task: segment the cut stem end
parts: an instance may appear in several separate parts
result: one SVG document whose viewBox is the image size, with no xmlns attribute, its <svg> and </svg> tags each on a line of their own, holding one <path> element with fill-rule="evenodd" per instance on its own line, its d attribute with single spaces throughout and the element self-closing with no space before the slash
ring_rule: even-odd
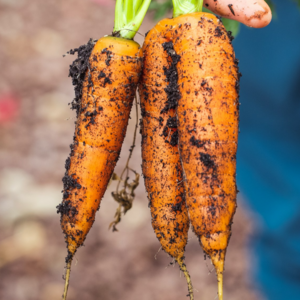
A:
<svg viewBox="0 0 300 300">
<path fill-rule="evenodd" d="M 139 0 L 135 1 L 129 0 L 117 0 L 115 8 L 115 23 L 114 28 L 113 35 L 128 39 L 133 39 L 139 28 L 144 18 L 150 4 L 151 0 Z"/>
<path fill-rule="evenodd" d="M 202 12 L 203 0 L 172 0 L 173 4 L 173 18 L 175 18 L 182 15 L 197 12 Z"/>
</svg>

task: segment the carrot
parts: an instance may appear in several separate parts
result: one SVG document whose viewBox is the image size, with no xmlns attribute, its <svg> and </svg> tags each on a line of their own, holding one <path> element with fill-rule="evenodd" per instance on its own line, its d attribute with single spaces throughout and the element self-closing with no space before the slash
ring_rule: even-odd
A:
<svg viewBox="0 0 300 300">
<path fill-rule="evenodd" d="M 209 255 L 216 269 L 219 283 L 219 299 L 223 299 L 223 275 L 225 255 L 231 233 L 231 227 L 232 219 L 236 209 L 236 158 L 238 131 L 239 107 L 238 97 L 239 77 L 237 61 L 228 35 L 220 20 L 210 14 L 197 13 L 186 16 L 179 17 L 178 21 L 185 27 L 185 32 L 181 36 L 181 43 L 174 45 L 174 49 L 182 56 L 178 68 L 180 92 L 182 97 L 177 110 L 179 126 L 179 145 L 182 164 L 184 170 L 186 197 L 191 223 L 205 253 Z"/>
<path fill-rule="evenodd" d="M 185 201 L 182 173 L 178 145 L 178 136 L 176 112 L 173 99 L 180 97 L 176 81 L 177 77 L 176 66 L 177 62 L 177 55 L 169 56 L 165 50 L 166 40 L 159 34 L 154 29 L 149 32 L 143 45 L 144 61 L 144 66 L 139 86 L 139 90 L 141 102 L 142 121 L 141 125 L 142 141 L 142 169 L 145 181 L 145 186 L 148 193 L 149 205 L 151 212 L 153 229 L 164 250 L 177 261 L 187 280 L 190 299 L 193 299 L 193 292 L 190 277 L 184 263 L 184 252 L 188 237 L 189 223 L 188 214 Z"/>
<path fill-rule="evenodd" d="M 63 192 L 63 201 L 58 207 L 58 213 L 61 213 L 61 226 L 65 235 L 68 252 L 66 259 L 67 267 L 65 289 L 63 298 L 66 299 L 72 259 L 78 247 L 82 245 L 94 221 L 96 212 L 99 208 L 100 201 L 104 194 L 120 153 L 127 126 L 130 112 L 142 65 L 142 52 L 140 46 L 132 40 L 143 19 L 149 5 L 150 1 L 140 1 L 132 6 L 130 1 L 125 1 L 117 0 L 115 24 L 113 35 L 101 38 L 94 44 L 92 40 L 86 45 L 72 51 L 71 53 L 79 52 L 79 57 L 70 68 L 70 75 L 73 79 L 76 97 L 71 106 L 76 109 L 77 115 L 76 126 L 70 156 L 66 161 L 66 172 L 63 178 L 64 187 Z"/>
<path fill-rule="evenodd" d="M 187 14 L 180 0 L 174 0 L 174 18 L 161 20 L 148 35 L 146 40 L 155 40 L 160 44 L 168 40 L 169 54 L 178 56 L 177 70 L 179 79 L 169 89 L 176 89 L 176 85 L 181 96 L 173 99 L 171 105 L 176 107 L 178 126 L 179 150 L 182 167 L 186 200 L 193 229 L 196 234 L 205 253 L 210 256 L 217 271 L 219 300 L 223 299 L 223 275 L 225 255 L 231 232 L 231 225 L 236 206 L 236 154 L 237 146 L 239 107 L 238 97 L 239 77 L 237 62 L 231 43 L 231 39 L 219 19 L 211 14 L 198 12 L 202 5 L 201 1 L 187 2 L 188 11 L 193 13 Z M 151 55 L 157 52 L 152 51 Z M 152 193 L 156 192 L 153 188 Z"/>
<path fill-rule="evenodd" d="M 83 242 L 94 221 L 95 215 L 119 156 L 125 134 L 136 86 L 139 78 L 142 60 L 141 51 L 137 43 L 114 37 L 105 37 L 98 40 L 93 48 L 89 61 L 89 70 L 85 76 L 80 102 L 76 104 L 78 116 L 77 117 L 75 133 L 70 156 L 66 162 L 66 173 L 63 179 L 64 187 L 63 202 L 57 209 L 61 214 L 61 223 L 68 246 L 68 260 L 73 256 L 77 249 Z"/>
</svg>

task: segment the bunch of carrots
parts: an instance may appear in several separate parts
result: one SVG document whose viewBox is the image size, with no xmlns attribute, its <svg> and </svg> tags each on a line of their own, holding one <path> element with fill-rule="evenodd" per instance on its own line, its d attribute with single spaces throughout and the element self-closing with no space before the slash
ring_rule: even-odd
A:
<svg viewBox="0 0 300 300">
<path fill-rule="evenodd" d="M 66 170 L 63 180 L 63 201 L 57 208 L 61 216 L 61 223 L 68 249 L 65 288 L 63 298 L 66 300 L 72 260 L 76 251 L 83 243 L 95 219 L 95 215 L 115 168 L 126 132 L 130 112 L 138 85 L 141 105 L 142 167 L 152 218 L 152 226 L 164 250 L 175 259 L 187 280 L 190 299 L 194 299 L 191 280 L 184 261 L 184 251 L 187 243 L 190 221 L 204 251 L 211 259 L 217 274 L 219 299 L 223 300 L 223 275 L 225 255 L 231 233 L 231 225 L 236 206 L 236 159 L 239 112 L 239 80 L 238 63 L 231 44 L 232 36 L 225 29 L 220 19 L 211 14 L 202 12 L 202 1 L 190 0 L 173 0 L 173 18 L 160 21 L 147 35 L 142 48 L 133 39 L 141 24 L 151 0 L 116 0 L 115 25 L 112 35 L 89 41 L 86 45 L 70 51 L 70 55 L 78 52 L 78 57 L 69 68 L 75 90 L 75 96 L 71 107 L 77 111 L 76 127 L 70 154 L 66 161 Z M 138 183 L 138 179 L 131 187 L 130 197 L 134 196 L 134 190 Z"/>
</svg>

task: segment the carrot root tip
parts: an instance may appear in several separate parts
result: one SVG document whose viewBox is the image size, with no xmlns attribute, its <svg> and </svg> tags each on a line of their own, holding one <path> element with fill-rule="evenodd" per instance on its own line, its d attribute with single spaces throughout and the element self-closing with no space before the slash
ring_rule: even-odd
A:
<svg viewBox="0 0 300 300">
<path fill-rule="evenodd" d="M 190 297 L 190 300 L 194 300 L 193 288 L 191 279 L 185 264 L 184 263 L 181 259 L 178 259 L 177 261 L 179 265 L 181 271 L 183 272 L 187 282 L 188 288 L 188 292 L 189 292 L 188 296 Z"/>
<path fill-rule="evenodd" d="M 71 268 L 72 259 L 70 259 L 67 263 L 66 268 L 65 279 L 65 283 L 63 297 L 62 295 L 63 300 L 66 300 L 67 296 L 68 289 L 70 276 Z"/>
<path fill-rule="evenodd" d="M 223 250 L 218 250 L 220 251 L 213 251 L 213 253 L 210 253 L 210 257 L 215 268 L 217 274 L 218 288 L 218 296 L 219 300 L 223 300 L 223 273 L 224 269 L 225 253 L 227 251 Z"/>
<path fill-rule="evenodd" d="M 217 274 L 218 284 L 218 296 L 219 300 L 223 300 L 223 273 L 221 272 Z"/>
</svg>

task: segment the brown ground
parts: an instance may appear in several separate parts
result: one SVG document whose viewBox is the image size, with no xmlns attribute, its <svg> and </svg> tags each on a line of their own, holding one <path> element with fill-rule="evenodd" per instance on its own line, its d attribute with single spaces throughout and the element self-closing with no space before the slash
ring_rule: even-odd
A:
<svg viewBox="0 0 300 300">
<path fill-rule="evenodd" d="M 75 113 L 69 109 L 68 104 L 73 99 L 73 88 L 67 75 L 72 56 L 62 58 L 63 53 L 88 41 L 90 37 L 97 38 L 110 33 L 113 26 L 113 0 L 43 0 L 0 0 L 0 96 L 8 91 L 20 99 L 20 110 L 18 116 L 5 123 L 0 124 L 0 299 L 11 300 L 60 299 L 63 288 L 64 259 L 66 250 L 55 207 L 61 200 L 62 178 L 64 171 L 64 162 L 68 154 L 73 134 Z M 117 205 L 109 194 L 116 186 L 111 185 L 104 198 L 94 226 L 89 234 L 84 247 L 78 250 L 73 266 L 68 299 L 103 300 L 129 299 L 150 300 L 186 299 L 187 289 L 184 278 L 180 273 L 177 266 L 169 266 L 171 259 L 162 251 L 152 229 L 144 186 L 142 181 L 137 190 L 133 209 L 124 217 L 116 234 L 107 230 Z M 227 256 L 225 278 L 225 299 L 236 300 L 248 300 L 261 299 L 250 284 L 247 276 L 250 263 L 246 247 L 251 229 L 250 218 L 240 206 L 233 227 L 233 233 Z M 190 239 L 186 253 L 186 261 L 195 287 L 195 299 L 216 300 L 216 279 L 210 261 L 205 261 L 197 240 L 190 231 Z M 131 121 L 121 157 L 116 170 L 119 174 L 128 154 L 134 126 Z M 139 136 L 131 166 L 141 173 L 140 138 Z M 139 31 L 143 34 L 154 25 L 149 16 Z M 143 37 L 137 34 L 137 41 L 142 43 Z"/>
</svg>

